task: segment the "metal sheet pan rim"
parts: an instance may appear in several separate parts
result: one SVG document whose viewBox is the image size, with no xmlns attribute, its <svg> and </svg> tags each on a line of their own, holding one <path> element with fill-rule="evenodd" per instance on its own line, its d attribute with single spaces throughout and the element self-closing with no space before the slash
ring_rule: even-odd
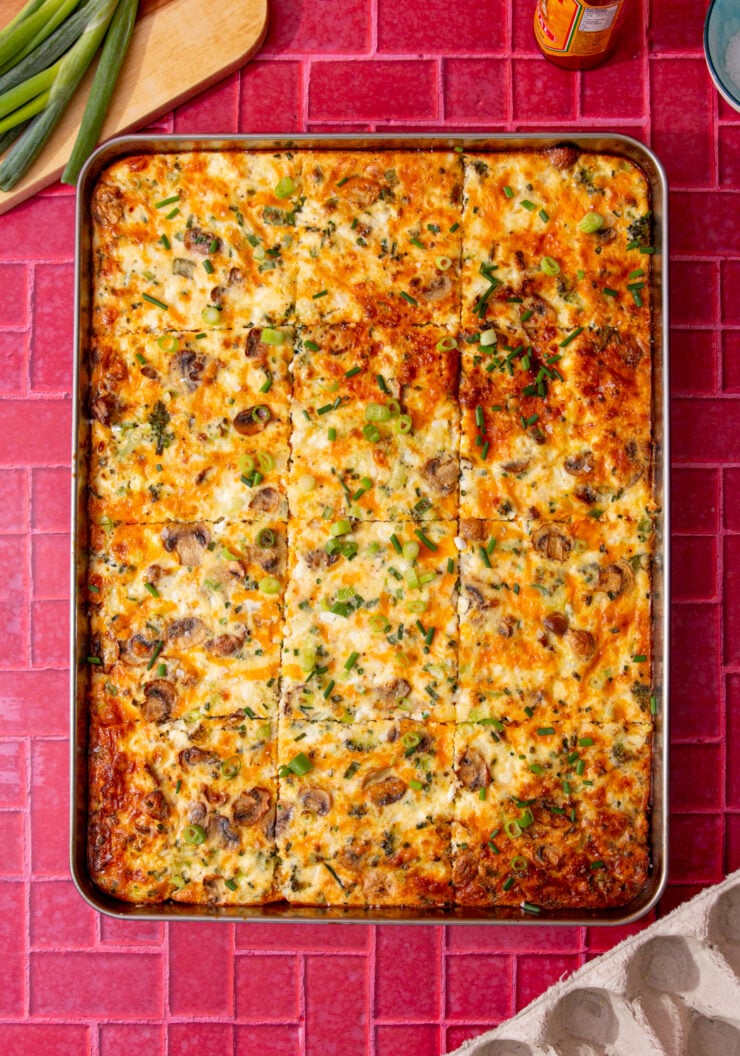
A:
<svg viewBox="0 0 740 1056">
<path fill-rule="evenodd" d="M 78 184 L 75 226 L 75 303 L 73 388 L 70 658 L 70 870 L 79 895 L 96 911 L 118 919 L 252 921 L 265 923 L 454 924 L 549 926 L 624 926 L 635 922 L 654 909 L 668 881 L 668 843 L 667 820 L 669 731 L 668 707 L 670 562 L 669 449 L 669 419 L 668 190 L 665 169 L 652 151 L 632 137 L 617 132 L 566 130 L 556 132 L 488 133 L 425 132 L 360 135 L 353 133 L 276 135 L 126 135 L 105 142 L 87 161 Z M 87 870 L 86 709 L 78 706 L 79 685 L 78 644 L 80 599 L 78 595 L 79 533 L 84 526 L 79 513 L 80 453 L 78 442 L 81 409 L 80 368 L 90 321 L 83 318 L 84 296 L 89 280 L 85 257 L 89 196 L 102 167 L 127 154 L 203 150 L 361 149 L 438 149 L 489 150 L 542 149 L 566 141 L 585 150 L 599 150 L 622 154 L 643 167 L 650 184 L 655 215 L 660 283 L 659 298 L 653 297 L 655 332 L 653 343 L 653 410 L 655 486 L 660 512 L 656 557 L 660 563 L 658 581 L 662 612 L 653 622 L 655 667 L 660 671 L 655 728 L 651 825 L 653 871 L 644 890 L 631 905 L 603 910 L 567 910 L 548 912 L 535 917 L 507 907 L 458 907 L 445 911 L 419 911 L 413 907 L 298 907 L 272 903 L 250 907 L 213 907 L 178 904 L 135 905 L 114 900 L 96 887 Z"/>
</svg>

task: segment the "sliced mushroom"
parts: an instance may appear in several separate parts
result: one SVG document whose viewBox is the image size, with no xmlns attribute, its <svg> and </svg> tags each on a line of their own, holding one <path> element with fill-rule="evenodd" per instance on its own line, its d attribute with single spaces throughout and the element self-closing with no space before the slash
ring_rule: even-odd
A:
<svg viewBox="0 0 740 1056">
<path fill-rule="evenodd" d="M 572 651 L 577 658 L 583 660 L 589 659 L 593 654 L 596 647 L 596 643 L 593 635 L 589 632 L 577 629 L 569 629 L 566 635 L 566 639 Z"/>
<path fill-rule="evenodd" d="M 320 816 L 326 816 L 331 808 L 333 800 L 331 795 L 327 791 L 317 788 L 308 788 L 301 794 L 300 799 L 302 805 L 304 809 Z"/>
<path fill-rule="evenodd" d="M 368 796 L 374 805 L 378 807 L 383 807 L 399 801 L 407 791 L 407 786 L 401 779 L 394 776 L 389 776 L 370 784 L 367 788 L 367 792 Z"/>
<path fill-rule="evenodd" d="M 275 488 L 269 487 L 265 487 L 256 492 L 249 504 L 249 508 L 256 511 L 268 513 L 275 513 L 279 508 L 281 499 L 280 494 Z"/>
<path fill-rule="evenodd" d="M 124 211 L 122 193 L 118 187 L 111 187 L 104 184 L 99 184 L 94 192 L 91 209 L 94 220 L 102 226 L 109 226 L 117 224 L 122 219 Z"/>
<path fill-rule="evenodd" d="M 286 831 L 293 817 L 294 809 L 292 805 L 281 805 L 278 806 L 274 827 L 275 836 L 280 836 Z"/>
<path fill-rule="evenodd" d="M 613 599 L 627 592 L 634 586 L 635 578 L 631 568 L 627 563 L 612 564 L 606 568 L 600 568 L 598 574 L 597 589 L 606 593 Z"/>
<path fill-rule="evenodd" d="M 260 350 L 262 334 L 262 328 L 254 327 L 249 330 L 246 340 L 245 347 L 245 357 L 252 358 L 260 355 Z"/>
<path fill-rule="evenodd" d="M 171 372 L 175 377 L 183 380 L 189 390 L 194 391 L 202 380 L 203 372 L 206 366 L 206 359 L 191 349 L 182 349 L 173 358 Z"/>
<path fill-rule="evenodd" d="M 537 847 L 536 854 L 538 859 L 546 866 L 553 868 L 557 868 L 561 860 L 561 856 L 556 847 L 551 844 L 542 844 Z"/>
<path fill-rule="evenodd" d="M 371 848 L 371 844 L 367 841 L 360 843 L 356 841 L 352 841 L 340 850 L 336 856 L 338 863 L 344 868 L 350 871 L 355 872 L 360 871 Z"/>
<path fill-rule="evenodd" d="M 606 226 L 595 233 L 597 242 L 602 245 L 607 245 L 613 243 L 617 237 L 617 233 L 615 228 L 611 226 Z"/>
<path fill-rule="evenodd" d="M 240 843 L 240 835 L 230 824 L 228 819 L 220 814 L 211 818 L 208 827 L 208 837 L 216 840 L 223 848 L 231 848 Z"/>
<path fill-rule="evenodd" d="M 272 801 L 271 794 L 267 789 L 260 787 L 255 787 L 242 792 L 234 803 L 232 810 L 233 820 L 239 825 L 245 827 L 251 827 L 267 814 L 271 807 Z"/>
<path fill-rule="evenodd" d="M 228 292 L 227 286 L 219 285 L 210 290 L 210 303 L 216 306 L 221 306 Z"/>
<path fill-rule="evenodd" d="M 565 561 L 572 548 L 572 541 L 556 524 L 546 523 L 532 533 L 532 542 L 535 549 L 549 559 L 561 562 Z"/>
<path fill-rule="evenodd" d="M 203 621 L 196 617 L 186 617 L 173 621 L 169 626 L 167 632 L 168 641 L 181 649 L 198 645 L 207 637 L 208 630 Z"/>
<path fill-rule="evenodd" d="M 170 718 L 177 699 L 177 693 L 175 685 L 166 679 L 155 679 L 144 686 L 145 701 L 137 705 L 145 718 L 154 722 L 163 722 Z"/>
<path fill-rule="evenodd" d="M 110 392 L 102 392 L 91 401 L 90 408 L 91 417 L 107 427 L 113 418 L 117 409 L 117 402 L 115 397 Z"/>
<path fill-rule="evenodd" d="M 641 342 L 631 339 L 622 339 L 618 347 L 620 356 L 625 365 L 632 368 L 636 367 L 645 354 L 645 349 Z"/>
<path fill-rule="evenodd" d="M 202 825 L 206 820 L 208 813 L 208 808 L 202 801 L 193 801 L 188 807 L 187 815 L 190 823 Z"/>
<path fill-rule="evenodd" d="M 484 591 L 482 587 L 469 583 L 465 583 L 464 589 L 468 596 L 471 604 L 476 608 L 480 610 L 484 610 L 491 607 L 497 607 L 499 603 L 498 599 L 490 599 L 486 598 Z"/>
<path fill-rule="evenodd" d="M 479 862 L 477 856 L 471 851 L 463 851 L 455 855 L 452 872 L 452 882 L 455 887 L 462 887 L 476 880 L 478 875 L 478 868 Z"/>
<path fill-rule="evenodd" d="M 235 635 L 227 634 L 223 634 L 209 640 L 205 643 L 205 650 L 214 656 L 223 657 L 231 656 L 239 650 L 243 643 L 243 639 Z"/>
<path fill-rule="evenodd" d="M 381 192 L 381 186 L 379 182 L 365 177 L 355 177 L 348 182 L 345 193 L 346 198 L 354 205 L 363 208 L 367 208 L 376 202 L 380 196 Z"/>
<path fill-rule="evenodd" d="M 249 407 L 239 412 L 233 420 L 234 427 L 239 434 L 245 436 L 251 436 L 259 434 L 265 429 L 272 419 L 270 408 L 263 404 Z"/>
<path fill-rule="evenodd" d="M 211 253 L 218 252 L 221 248 L 221 240 L 209 232 L 197 227 L 191 227 L 186 230 L 184 238 L 185 247 L 190 251 L 198 254 L 207 258 Z"/>
<path fill-rule="evenodd" d="M 512 638 L 518 622 L 515 617 L 509 615 L 501 618 L 499 621 L 497 628 L 497 632 L 501 637 L 508 638 Z"/>
<path fill-rule="evenodd" d="M 569 169 L 573 167 L 580 156 L 580 152 L 578 148 L 572 145 L 566 144 L 561 144 L 546 150 L 545 153 L 553 167 L 561 171 Z"/>
<path fill-rule="evenodd" d="M 223 877 L 216 875 L 205 875 L 202 882 L 207 904 L 212 905 L 218 904 L 221 900 L 222 892 L 222 887 Z"/>
<path fill-rule="evenodd" d="M 557 315 L 554 309 L 548 302 L 538 295 L 530 294 L 522 298 L 521 310 L 527 321 L 522 321 L 522 327 L 529 338 L 534 341 L 547 341 L 557 328 Z"/>
<path fill-rule="evenodd" d="M 478 519 L 463 519 L 460 523 L 461 537 L 467 541 L 480 542 L 486 539 L 488 535 L 485 521 Z"/>
<path fill-rule="evenodd" d="M 568 629 L 569 623 L 568 618 L 563 614 L 559 612 L 552 612 L 543 618 L 543 626 L 550 632 L 561 638 Z"/>
<path fill-rule="evenodd" d="M 490 771 L 483 757 L 474 749 L 468 748 L 460 758 L 457 765 L 457 777 L 464 787 L 472 791 L 488 787 L 491 782 Z"/>
<path fill-rule="evenodd" d="M 227 281 L 229 286 L 240 285 L 244 282 L 244 278 L 243 274 L 239 268 L 233 267 L 229 270 Z"/>
<path fill-rule="evenodd" d="M 586 505 L 592 506 L 596 503 L 599 497 L 598 493 L 589 485 L 585 484 L 581 484 L 574 489 L 574 496 L 580 501 Z"/>
<path fill-rule="evenodd" d="M 135 634 L 128 639 L 121 654 L 121 658 L 124 663 L 130 666 L 145 664 L 151 659 L 159 643 L 156 639 L 148 639 L 140 634 Z"/>
<path fill-rule="evenodd" d="M 145 796 L 142 802 L 142 808 L 148 815 L 156 820 L 163 820 L 169 815 L 169 807 L 163 793 L 159 790 L 153 790 Z"/>
<path fill-rule="evenodd" d="M 419 276 L 415 277 L 409 281 L 409 287 L 416 298 L 428 303 L 434 303 L 448 296 L 452 288 L 452 281 L 447 273 L 438 273 L 424 284 Z"/>
<path fill-rule="evenodd" d="M 195 270 L 195 262 L 187 259 L 175 257 L 172 262 L 172 271 L 174 275 L 187 278 L 192 280 Z"/>
<path fill-rule="evenodd" d="M 220 762 L 220 757 L 217 753 L 210 751 L 205 751 L 195 746 L 192 746 L 181 751 L 178 756 L 180 764 L 184 766 L 207 765 L 212 765 Z"/>
<path fill-rule="evenodd" d="M 402 678 L 396 678 L 391 681 L 380 686 L 376 690 L 377 695 L 382 703 L 386 706 L 390 707 L 395 705 L 410 694 L 412 688 L 409 682 Z"/>
<path fill-rule="evenodd" d="M 505 472 L 517 475 L 526 472 L 530 465 L 530 459 L 520 459 L 522 460 L 513 461 L 502 464 L 502 468 Z"/>
<path fill-rule="evenodd" d="M 161 535 L 165 549 L 169 552 L 176 551 L 181 564 L 190 567 L 199 565 L 204 551 L 211 539 L 211 533 L 207 526 L 201 523 L 187 525 L 183 524 L 174 524 L 166 525 L 163 529 Z"/>
<path fill-rule="evenodd" d="M 325 569 L 332 566 L 339 560 L 340 556 L 338 553 L 328 554 L 324 548 L 317 548 L 307 552 L 304 556 L 304 560 L 310 569 L 315 570 Z"/>
<path fill-rule="evenodd" d="M 450 455 L 445 455 L 440 457 L 435 457 L 427 461 L 422 468 L 422 474 L 436 490 L 443 494 L 449 494 L 456 488 L 459 476 L 459 468 L 457 459 Z"/>
<path fill-rule="evenodd" d="M 594 454 L 590 451 L 586 451 L 566 458 L 563 464 L 565 470 L 569 475 L 577 477 L 590 474 L 594 468 Z"/>
</svg>

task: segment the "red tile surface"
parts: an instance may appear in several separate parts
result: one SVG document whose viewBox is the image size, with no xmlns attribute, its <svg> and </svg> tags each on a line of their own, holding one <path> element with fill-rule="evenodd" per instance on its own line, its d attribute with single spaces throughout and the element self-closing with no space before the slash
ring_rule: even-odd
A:
<svg viewBox="0 0 740 1056">
<path fill-rule="evenodd" d="M 230 926 L 211 928 L 213 933 L 207 942 L 203 944 L 203 926 L 196 923 L 175 923 L 169 929 L 171 971 L 169 1001 L 172 1012 L 177 1016 L 193 1015 L 200 1016 L 231 1016 L 233 1012 L 233 939 Z"/>
<path fill-rule="evenodd" d="M 627 929 L 427 927 L 159 923 L 98 917 L 76 893 L 68 871 L 67 543 L 69 522 L 74 194 L 58 185 L 0 218 L 0 553 L 5 576 L 4 626 L 0 642 L 0 951 L 0 1052 L 20 1056 L 185 1056 L 346 1056 L 439 1056 L 507 1016 L 565 971 L 646 926 L 651 917 Z M 558 70 L 539 57 L 531 34 L 533 3 L 502 4 L 496 0 L 310 0 L 272 0 L 270 33 L 259 59 L 156 122 L 157 131 L 190 133 L 471 129 L 618 129 L 656 148 L 671 178 L 673 529 L 672 819 L 670 881 L 661 914 L 740 863 L 740 712 L 740 228 L 736 222 L 740 167 L 740 117 L 717 99 L 701 60 L 701 29 L 706 6 L 687 0 L 634 0 L 615 56 L 602 68 L 577 75 Z"/>
</svg>

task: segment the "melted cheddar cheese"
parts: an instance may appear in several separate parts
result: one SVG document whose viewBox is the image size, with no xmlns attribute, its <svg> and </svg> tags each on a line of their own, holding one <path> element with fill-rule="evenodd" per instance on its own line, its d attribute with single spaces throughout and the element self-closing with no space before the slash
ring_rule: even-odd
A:
<svg viewBox="0 0 740 1056">
<path fill-rule="evenodd" d="M 652 724 L 651 568 L 654 557 L 650 202 L 646 177 L 626 159 L 563 146 L 542 152 L 205 151 L 124 158 L 103 174 L 93 196 L 93 325 L 89 345 L 89 566 L 84 588 L 89 627 L 90 871 L 96 883 L 121 900 L 247 905 L 275 901 L 317 906 L 451 907 L 598 908 L 628 904 L 647 877 Z"/>
</svg>

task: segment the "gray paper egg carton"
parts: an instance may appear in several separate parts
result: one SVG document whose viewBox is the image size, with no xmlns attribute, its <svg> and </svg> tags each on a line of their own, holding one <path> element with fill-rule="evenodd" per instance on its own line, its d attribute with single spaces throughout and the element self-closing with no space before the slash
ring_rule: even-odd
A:
<svg viewBox="0 0 740 1056">
<path fill-rule="evenodd" d="M 740 870 L 680 907 L 639 934 L 628 939 L 557 984 L 513 1018 L 480 1037 L 467 1042 L 451 1056 L 740 1056 Z"/>
</svg>

